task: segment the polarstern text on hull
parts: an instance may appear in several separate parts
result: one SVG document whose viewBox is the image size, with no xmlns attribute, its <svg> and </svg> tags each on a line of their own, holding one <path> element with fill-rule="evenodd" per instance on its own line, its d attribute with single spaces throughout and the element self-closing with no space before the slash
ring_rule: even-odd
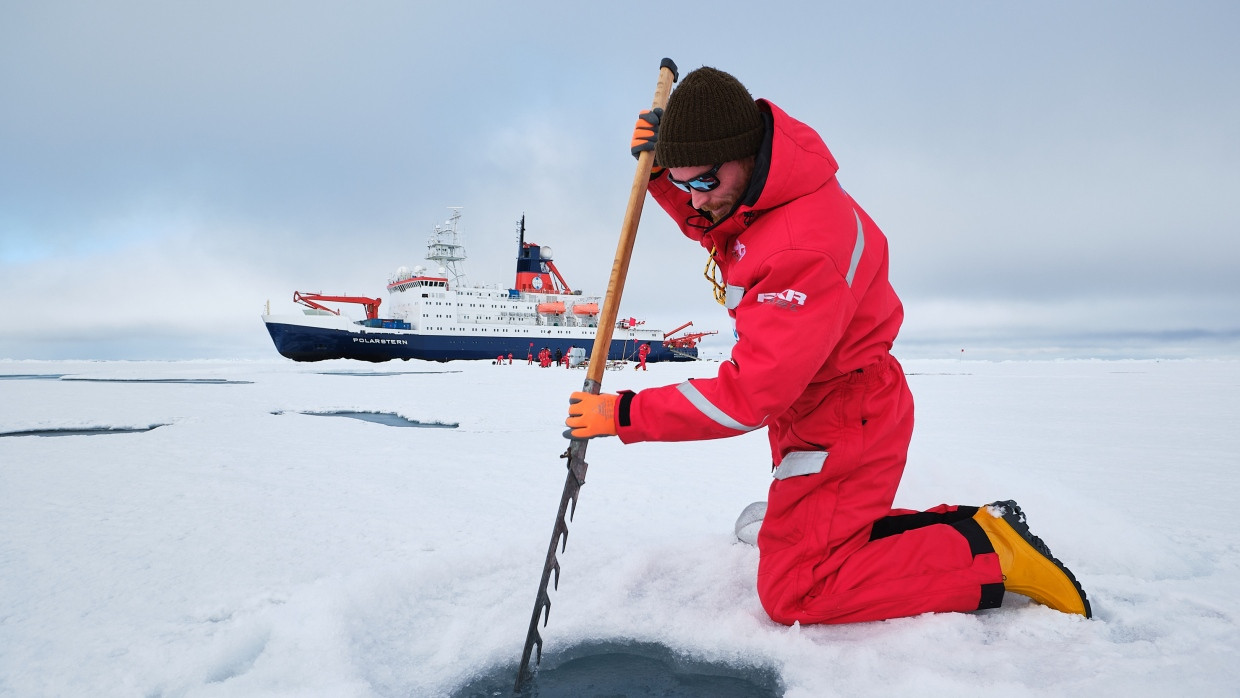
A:
<svg viewBox="0 0 1240 698">
<path fill-rule="evenodd" d="M 543 348 L 566 355 L 572 348 L 584 348 L 588 353 L 597 331 L 602 298 L 571 289 L 554 264 L 551 248 L 525 241 L 524 216 L 519 223 L 515 282 L 510 288 L 467 284 L 463 267 L 466 256 L 459 227 L 460 211 L 455 209 L 445 225 L 435 227 L 427 244 L 426 261 L 433 263 L 434 272 L 423 266 L 400 267 L 388 281 L 387 313 L 380 317 L 381 298 L 294 292 L 293 301 L 304 307 L 302 314 L 264 315 L 263 320 L 279 354 L 296 361 L 313 361 L 342 358 L 378 362 L 396 359 L 450 360 L 525 359 L 536 356 Z M 645 328 L 643 322 L 631 317 L 618 321 L 609 350 L 608 359 L 636 359 L 642 344 L 650 347 L 647 362 L 697 359 L 697 341 L 713 332 L 687 332 L 690 322 L 668 333 Z M 366 319 L 353 321 L 330 304 L 362 305 Z"/>
</svg>

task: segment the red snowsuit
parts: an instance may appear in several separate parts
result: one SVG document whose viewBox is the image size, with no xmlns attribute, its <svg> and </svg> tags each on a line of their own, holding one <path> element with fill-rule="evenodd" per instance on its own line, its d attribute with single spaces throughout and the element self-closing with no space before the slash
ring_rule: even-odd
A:
<svg viewBox="0 0 1240 698">
<path fill-rule="evenodd" d="M 649 344 L 642 344 L 638 351 L 639 363 L 639 368 L 642 370 L 647 370 L 646 364 L 647 362 L 647 358 L 651 351 Z"/>
<path fill-rule="evenodd" d="M 764 100 L 757 100 L 769 127 L 748 189 L 729 217 L 713 225 L 690 206 L 690 197 L 662 177 L 650 183 L 650 192 L 689 237 L 711 251 L 726 284 L 726 307 L 735 324 L 737 343 L 716 377 L 621 394 L 617 407 L 618 436 L 623 442 L 700 440 L 732 436 L 767 427 L 775 469 L 765 518 L 759 534 L 758 594 L 766 611 L 777 623 L 831 623 L 873 620 L 938 611 L 963 611 L 999 606 L 1003 589 L 997 555 L 972 516 L 977 508 L 942 506 L 926 512 L 890 509 L 903 471 L 913 426 L 913 401 L 901 368 L 889 352 L 903 318 L 902 305 L 888 281 L 888 245 L 880 229 L 838 184 L 836 161 L 816 132 Z"/>
</svg>

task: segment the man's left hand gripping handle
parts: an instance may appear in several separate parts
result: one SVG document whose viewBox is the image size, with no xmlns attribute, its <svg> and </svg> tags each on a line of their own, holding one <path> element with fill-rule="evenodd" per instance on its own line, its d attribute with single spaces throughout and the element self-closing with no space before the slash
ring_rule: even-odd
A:
<svg viewBox="0 0 1240 698">
<path fill-rule="evenodd" d="M 587 439 L 604 436 L 614 436 L 617 432 L 615 409 L 618 395 L 605 393 L 597 395 L 581 391 L 570 394 L 568 413 L 565 423 L 569 428 L 564 433 L 565 437 L 571 439 Z"/>
</svg>

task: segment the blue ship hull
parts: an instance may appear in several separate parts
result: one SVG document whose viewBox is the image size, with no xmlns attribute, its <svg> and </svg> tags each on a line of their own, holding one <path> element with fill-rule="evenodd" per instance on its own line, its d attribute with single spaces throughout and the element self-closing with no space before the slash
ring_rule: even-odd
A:
<svg viewBox="0 0 1240 698">
<path fill-rule="evenodd" d="M 533 338 L 526 336 L 499 337 L 427 335 L 416 332 L 368 332 L 325 328 L 267 321 L 266 325 L 279 354 L 296 361 L 315 361 L 337 359 L 350 359 L 374 362 L 415 359 L 443 362 L 455 360 L 493 360 L 511 353 L 514 361 L 525 360 L 532 340 L 534 355 L 543 347 L 566 354 L 571 347 L 584 347 L 588 358 L 594 341 L 580 338 Z M 670 348 L 658 341 L 649 341 L 651 352 L 647 358 L 648 362 L 696 360 L 697 348 Z M 626 359 L 636 361 L 640 341 L 613 339 L 608 356 L 609 360 Z"/>
</svg>

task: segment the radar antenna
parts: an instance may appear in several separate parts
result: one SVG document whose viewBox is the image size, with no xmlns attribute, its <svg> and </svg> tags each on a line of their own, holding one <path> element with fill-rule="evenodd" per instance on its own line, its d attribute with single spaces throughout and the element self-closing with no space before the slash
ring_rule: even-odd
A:
<svg viewBox="0 0 1240 698">
<path fill-rule="evenodd" d="M 428 242 L 428 252 L 425 259 L 439 263 L 447 272 L 451 274 L 453 287 L 458 287 L 464 285 L 465 273 L 462 262 L 466 259 L 465 247 L 462 242 L 461 234 L 458 230 L 458 223 L 461 216 L 460 207 L 449 207 L 453 212 L 450 218 L 446 221 L 445 226 L 436 225 Z"/>
</svg>

